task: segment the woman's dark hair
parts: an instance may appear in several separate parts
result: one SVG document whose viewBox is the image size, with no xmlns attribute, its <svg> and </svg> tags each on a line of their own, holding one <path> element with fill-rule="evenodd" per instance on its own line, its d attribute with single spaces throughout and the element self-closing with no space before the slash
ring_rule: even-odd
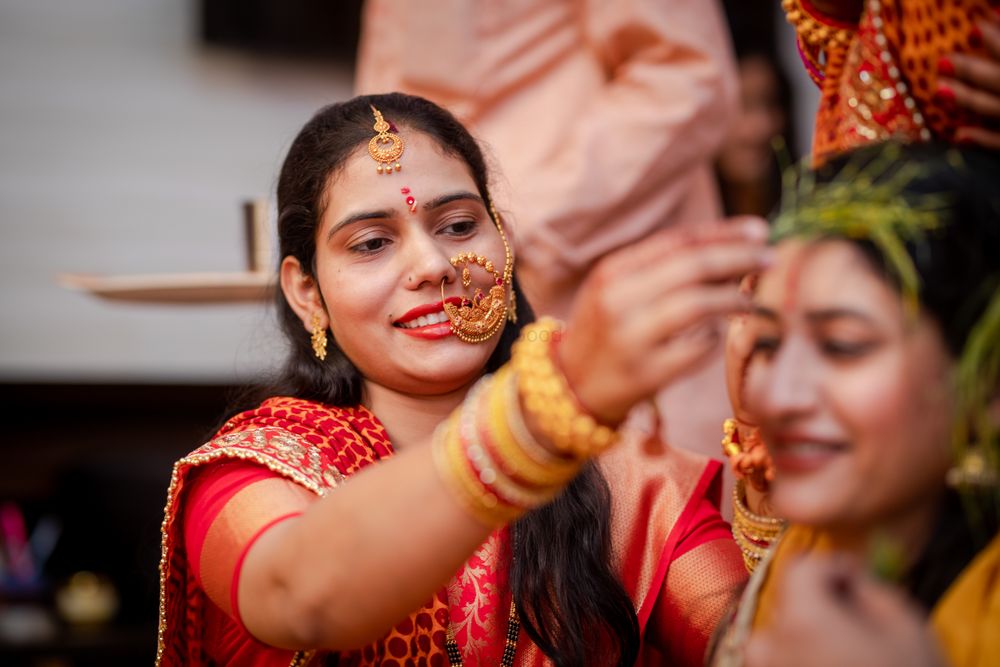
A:
<svg viewBox="0 0 1000 667">
<path fill-rule="evenodd" d="M 892 163 L 872 177 L 875 186 L 899 177 L 902 169 L 913 169 L 913 176 L 902 185 L 901 196 L 918 207 L 930 197 L 941 202 L 938 226 L 924 235 L 905 241 L 906 250 L 919 277 L 919 297 L 921 308 L 936 322 L 953 357 L 959 356 L 973 327 L 983 314 L 995 291 L 1000 287 L 1000 153 L 974 148 L 958 148 L 939 143 L 903 144 L 893 142 L 869 146 L 835 158 L 816 172 L 816 183 L 823 184 L 835 179 L 850 165 L 851 170 L 885 159 L 888 151 L 893 155 Z M 898 288 L 899 283 L 884 254 L 869 240 L 855 240 L 879 272 Z"/>
<path fill-rule="evenodd" d="M 534 642 L 560 667 L 591 663 L 632 665 L 638 655 L 639 631 L 635 608 L 610 565 L 610 496 L 606 481 L 597 467 L 589 464 L 556 501 L 524 516 L 512 526 L 514 549 L 510 579 L 522 626 Z M 449 112 L 422 98 L 395 93 L 360 97 L 321 109 L 302 129 L 291 146 L 281 171 L 277 188 L 279 257 L 294 256 L 306 272 L 315 273 L 316 232 L 326 204 L 327 184 L 348 159 L 373 137 L 372 104 L 404 134 L 418 131 L 432 138 L 445 153 L 461 158 L 467 164 L 480 196 L 488 202 L 487 169 L 481 150 L 471 135 Z M 276 294 L 279 320 L 291 348 L 278 381 L 262 395 L 288 395 L 338 406 L 354 406 L 362 401 L 362 375 L 332 339 L 324 362 L 313 355 L 309 337 L 279 289 Z M 512 344 L 533 315 L 514 276 L 519 323 L 506 326 L 485 370 L 493 371 L 509 360 Z"/>
</svg>

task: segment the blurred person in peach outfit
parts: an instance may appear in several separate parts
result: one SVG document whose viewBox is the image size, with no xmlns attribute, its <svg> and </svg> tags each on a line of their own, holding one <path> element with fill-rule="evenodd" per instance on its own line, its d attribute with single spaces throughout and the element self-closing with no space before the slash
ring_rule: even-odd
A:
<svg viewBox="0 0 1000 667">
<path fill-rule="evenodd" d="M 565 318 L 579 285 L 597 258 L 666 226 L 692 225 L 717 219 L 722 212 L 711 164 L 738 107 L 736 73 L 724 16 L 715 2 L 702 0 L 638 0 L 618 3 L 523 0 L 478 3 L 465 0 L 429 0 L 417 4 L 400 0 L 369 0 L 364 7 L 355 92 L 370 93 L 398 90 L 426 97 L 452 110 L 486 145 L 487 153 L 505 167 L 500 182 L 490 184 L 500 206 L 515 221 L 515 247 L 535 311 Z M 656 400 L 664 417 L 664 435 L 673 444 L 718 457 L 718 425 L 728 415 L 721 351 L 714 362 L 663 391 Z"/>
</svg>

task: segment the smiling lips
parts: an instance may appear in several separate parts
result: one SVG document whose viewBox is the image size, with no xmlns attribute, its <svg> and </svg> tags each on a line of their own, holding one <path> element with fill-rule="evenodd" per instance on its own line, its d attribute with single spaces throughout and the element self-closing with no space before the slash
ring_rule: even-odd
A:
<svg viewBox="0 0 1000 667">
<path fill-rule="evenodd" d="M 804 473 L 811 472 L 823 467 L 833 459 L 847 450 L 847 446 L 843 443 L 805 436 L 779 437 L 771 449 L 772 459 L 779 473 Z"/>
<path fill-rule="evenodd" d="M 424 339 L 439 339 L 448 337 L 453 335 L 451 323 L 443 308 L 443 302 L 425 304 L 412 309 L 392 323 L 394 327 L 411 336 Z M 458 305 L 462 304 L 462 299 L 457 297 L 450 297 L 445 301 Z"/>
</svg>

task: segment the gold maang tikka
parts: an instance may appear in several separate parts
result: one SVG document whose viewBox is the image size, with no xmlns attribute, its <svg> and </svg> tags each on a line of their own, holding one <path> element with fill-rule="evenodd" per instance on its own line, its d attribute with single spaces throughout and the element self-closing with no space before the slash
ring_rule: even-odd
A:
<svg viewBox="0 0 1000 667">
<path fill-rule="evenodd" d="M 369 155 L 378 163 L 376 170 L 380 174 L 391 174 L 394 169 L 397 173 L 402 167 L 398 161 L 404 151 L 404 140 L 397 134 L 390 131 L 391 126 L 383 117 L 380 111 L 372 105 L 370 105 L 376 121 L 373 126 L 376 136 L 372 137 L 368 146 Z"/>
<path fill-rule="evenodd" d="M 474 252 L 462 252 L 449 260 L 455 268 L 462 267 L 462 284 L 467 290 L 472 285 L 471 266 L 478 266 L 494 277 L 495 283 L 486 295 L 477 287 L 471 299 L 463 299 L 461 305 L 447 302 L 444 293 L 444 279 L 441 284 L 443 308 L 451 323 L 452 332 L 461 340 L 468 343 L 479 343 L 487 340 L 501 330 L 507 317 L 516 322 L 514 292 L 512 283 L 513 261 L 512 254 L 498 214 L 491 201 L 488 209 L 504 244 L 505 264 L 502 272 L 498 271 L 492 261 Z"/>
</svg>

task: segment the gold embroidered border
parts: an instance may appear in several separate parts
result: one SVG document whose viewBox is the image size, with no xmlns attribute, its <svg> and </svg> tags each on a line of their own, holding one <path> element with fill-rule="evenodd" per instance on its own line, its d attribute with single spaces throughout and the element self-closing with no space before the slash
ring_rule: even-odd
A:
<svg viewBox="0 0 1000 667">
<path fill-rule="evenodd" d="M 159 567 L 159 617 L 155 666 L 159 667 L 165 650 L 166 616 L 166 586 L 171 548 L 168 544 L 168 535 L 176 517 L 173 510 L 181 482 L 181 474 L 195 467 L 223 459 L 235 459 L 257 463 L 303 487 L 321 497 L 341 484 L 345 478 L 334 466 L 324 465 L 318 446 L 305 443 L 298 437 L 281 428 L 266 427 L 257 429 L 222 435 L 205 444 L 174 464 L 169 485 L 161 530 L 161 559 Z M 289 667 L 305 666 L 313 658 L 314 652 L 298 652 Z"/>
</svg>

